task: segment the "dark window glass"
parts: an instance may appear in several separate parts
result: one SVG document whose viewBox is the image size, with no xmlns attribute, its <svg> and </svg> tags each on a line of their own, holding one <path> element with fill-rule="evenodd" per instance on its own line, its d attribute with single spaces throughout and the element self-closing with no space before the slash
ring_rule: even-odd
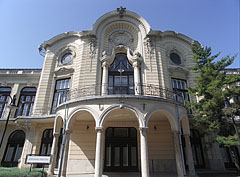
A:
<svg viewBox="0 0 240 177">
<path fill-rule="evenodd" d="M 6 108 L 9 98 L 11 92 L 11 88 L 9 87 L 0 87 L 0 118 L 3 118 L 4 114 L 6 110 Z"/>
<path fill-rule="evenodd" d="M 181 59 L 179 55 L 175 53 L 171 53 L 170 56 L 171 61 L 175 64 L 180 65 L 181 63 Z"/>
<path fill-rule="evenodd" d="M 21 92 L 18 106 L 17 116 L 30 116 L 32 113 L 32 111 L 34 103 L 36 92 L 36 88 L 32 87 L 25 87 L 27 88 L 23 88 Z"/>
<path fill-rule="evenodd" d="M 56 107 L 62 103 L 66 101 L 67 97 L 67 91 L 69 90 L 70 86 L 70 79 L 61 79 L 63 80 L 58 80 L 56 81 L 56 85 L 54 95 L 52 109 L 52 113 L 55 113 Z"/>
<path fill-rule="evenodd" d="M 135 128 L 131 127 L 110 127 L 106 129 L 105 154 L 104 167 L 104 171 L 134 171 L 138 171 L 138 167 L 137 142 L 137 132 Z"/>
<path fill-rule="evenodd" d="M 113 63 L 109 69 L 109 76 L 108 80 L 109 86 L 108 88 L 109 94 L 134 94 L 134 73 L 133 69 L 131 65 L 128 61 L 127 56 L 124 54 L 117 54 Z"/>
<path fill-rule="evenodd" d="M 9 136 L 8 141 L 4 155 L 2 163 L 2 166 L 11 167 L 16 167 L 18 164 L 18 160 L 20 159 L 22 152 L 25 140 L 25 134 L 22 130 L 19 130 L 15 131 Z"/>
<path fill-rule="evenodd" d="M 180 95 L 181 95 L 184 100 L 190 101 L 189 96 L 187 93 L 186 85 L 186 81 L 184 80 L 176 79 L 172 79 L 172 87 L 174 91 L 175 91 Z"/>
<path fill-rule="evenodd" d="M 40 151 L 40 153 L 38 154 L 43 155 L 47 155 L 47 156 L 51 154 L 51 151 L 53 139 L 53 129 L 47 129 L 45 130 L 44 131 L 42 137 Z M 62 140 L 62 130 L 61 128 L 59 139 L 58 137 L 58 142 L 56 156 L 56 162 L 58 162 L 60 151 Z M 58 164 L 59 163 L 55 163 L 57 167 Z M 42 165 L 38 166 L 38 167 L 42 167 L 40 166 Z"/>
</svg>

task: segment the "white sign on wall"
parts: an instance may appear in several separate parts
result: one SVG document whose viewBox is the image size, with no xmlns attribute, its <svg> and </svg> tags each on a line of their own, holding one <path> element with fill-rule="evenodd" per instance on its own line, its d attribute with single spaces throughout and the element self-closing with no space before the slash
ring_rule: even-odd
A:
<svg viewBox="0 0 240 177">
<path fill-rule="evenodd" d="M 26 162 L 24 163 L 29 164 L 50 164 L 51 160 L 51 156 L 40 156 L 28 154 L 26 157 Z"/>
</svg>

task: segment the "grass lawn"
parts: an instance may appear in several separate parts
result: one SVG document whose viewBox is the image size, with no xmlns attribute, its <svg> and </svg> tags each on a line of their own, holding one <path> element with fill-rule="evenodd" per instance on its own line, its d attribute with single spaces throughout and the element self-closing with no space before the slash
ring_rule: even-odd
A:
<svg viewBox="0 0 240 177">
<path fill-rule="evenodd" d="M 208 174 L 198 174 L 199 177 L 240 177 L 240 173 L 210 173 Z"/>
<path fill-rule="evenodd" d="M 0 167 L 0 177 L 43 177 L 41 176 L 45 177 L 47 176 L 45 172 L 44 172 L 42 176 L 42 169 L 34 168 L 33 168 L 31 172 L 29 172 L 29 168 L 25 169 L 20 169 L 16 167 L 6 168 L 8 167 Z"/>
</svg>

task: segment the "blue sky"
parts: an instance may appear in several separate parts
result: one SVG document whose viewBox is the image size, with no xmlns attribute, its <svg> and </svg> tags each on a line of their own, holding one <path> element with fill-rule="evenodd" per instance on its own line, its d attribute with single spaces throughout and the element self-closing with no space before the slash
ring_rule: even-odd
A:
<svg viewBox="0 0 240 177">
<path fill-rule="evenodd" d="M 144 0 L 64 0 L 0 0 L 0 45 L 1 57 L 0 68 L 42 68 L 43 59 L 38 52 L 38 46 L 43 42 L 61 33 L 69 31 L 76 31 L 89 30 L 98 18 L 104 14 L 121 6 L 125 7 L 129 10 L 137 13 L 148 21 L 153 30 L 172 30 L 186 35 L 206 46 L 212 47 L 212 54 L 222 51 L 220 58 L 229 55 L 239 54 L 238 55 L 231 67 L 240 67 L 240 43 L 239 14 L 240 4 L 239 0 Z"/>
</svg>

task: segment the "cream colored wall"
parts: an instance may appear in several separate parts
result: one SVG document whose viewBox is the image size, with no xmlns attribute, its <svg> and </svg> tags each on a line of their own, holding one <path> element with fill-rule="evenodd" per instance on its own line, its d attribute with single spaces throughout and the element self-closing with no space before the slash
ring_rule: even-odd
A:
<svg viewBox="0 0 240 177">
<path fill-rule="evenodd" d="M 96 143 L 96 139 L 95 122 L 93 121 L 76 121 L 74 124 L 70 138 L 69 148 L 68 163 L 67 171 L 72 172 L 70 173 L 79 172 L 83 172 L 81 173 L 88 172 L 94 172 L 94 163 L 95 155 Z M 87 130 L 87 126 L 89 127 Z"/>
<path fill-rule="evenodd" d="M 172 135 L 170 126 L 168 122 L 169 121 L 163 121 L 151 122 L 150 120 L 147 133 L 148 140 L 149 160 L 158 159 L 175 159 L 175 153 Z M 154 125 L 157 128 L 155 129 L 154 130 Z"/>
</svg>

